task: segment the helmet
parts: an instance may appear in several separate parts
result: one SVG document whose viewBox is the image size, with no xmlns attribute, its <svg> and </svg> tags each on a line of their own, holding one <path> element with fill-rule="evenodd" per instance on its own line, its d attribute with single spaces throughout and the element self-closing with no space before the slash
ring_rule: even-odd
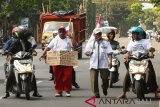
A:
<svg viewBox="0 0 160 107">
<path fill-rule="evenodd" d="M 144 30 L 140 27 L 132 27 L 130 30 L 131 33 L 137 33 L 138 37 L 138 39 L 142 39 L 143 38 L 143 34 Z"/>
<path fill-rule="evenodd" d="M 32 34 L 33 33 L 29 30 L 27 29 L 21 29 L 19 32 L 19 38 L 23 40 L 25 39 L 26 41 Z"/>
</svg>

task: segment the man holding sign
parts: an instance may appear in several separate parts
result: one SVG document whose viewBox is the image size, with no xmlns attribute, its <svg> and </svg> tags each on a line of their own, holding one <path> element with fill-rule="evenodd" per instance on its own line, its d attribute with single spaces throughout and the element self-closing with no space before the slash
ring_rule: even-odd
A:
<svg viewBox="0 0 160 107">
<path fill-rule="evenodd" d="M 55 97 L 61 97 L 62 95 L 63 89 L 66 93 L 67 98 L 68 97 L 72 96 L 70 94 L 72 83 L 72 66 L 56 65 L 53 66 L 53 70 L 55 78 L 54 84 L 55 82 L 55 87 L 57 94 L 56 92 Z M 70 38 L 66 36 L 66 30 L 64 26 L 60 26 L 58 30 L 59 35 L 58 35 L 54 38 L 53 39 L 45 49 L 42 56 L 40 57 L 43 58 L 46 56 L 47 51 L 51 50 L 56 51 L 71 51 L 72 47 L 72 43 Z"/>
</svg>

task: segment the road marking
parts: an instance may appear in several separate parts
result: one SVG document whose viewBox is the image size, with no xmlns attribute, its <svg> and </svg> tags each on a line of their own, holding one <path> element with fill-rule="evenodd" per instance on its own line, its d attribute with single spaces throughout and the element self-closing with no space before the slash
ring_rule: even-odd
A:
<svg viewBox="0 0 160 107">
<path fill-rule="evenodd" d="M 78 66 L 74 66 L 74 68 L 78 68 Z"/>
<path fill-rule="evenodd" d="M 160 100 L 159 102 L 159 107 L 160 107 Z"/>
<path fill-rule="evenodd" d="M 37 81 L 37 84 L 44 82 L 42 81 Z"/>
<path fill-rule="evenodd" d="M 3 96 L 1 96 L 0 99 L 1 101 L 3 98 Z"/>
</svg>

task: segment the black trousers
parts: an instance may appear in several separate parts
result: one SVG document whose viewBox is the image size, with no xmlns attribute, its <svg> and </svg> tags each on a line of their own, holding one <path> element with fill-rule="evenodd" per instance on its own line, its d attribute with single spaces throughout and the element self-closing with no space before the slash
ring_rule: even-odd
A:
<svg viewBox="0 0 160 107">
<path fill-rule="evenodd" d="M 6 83 L 6 92 L 9 92 L 12 88 L 13 85 L 16 85 L 16 81 L 13 69 L 13 65 L 11 65 L 10 70 Z M 35 93 L 36 91 L 37 93 L 37 87 L 35 75 L 34 74 L 32 83 L 32 87 Z"/>
<path fill-rule="evenodd" d="M 72 84 L 76 83 L 76 73 L 73 67 L 72 69 Z M 54 78 L 54 75 L 53 70 L 51 65 L 49 68 L 49 73 L 51 73 Z"/>
<path fill-rule="evenodd" d="M 158 88 L 157 82 L 156 79 L 155 70 L 154 70 L 152 62 L 149 60 L 148 63 L 149 73 L 148 71 L 149 78 L 148 76 L 147 84 L 146 84 L 148 88 L 149 86 L 149 91 L 152 92 L 156 91 Z M 129 89 L 131 85 L 131 81 L 129 73 L 129 61 L 128 63 L 124 62 L 125 66 L 126 66 L 127 72 L 124 79 L 123 86 L 123 92 L 127 92 Z"/>
</svg>

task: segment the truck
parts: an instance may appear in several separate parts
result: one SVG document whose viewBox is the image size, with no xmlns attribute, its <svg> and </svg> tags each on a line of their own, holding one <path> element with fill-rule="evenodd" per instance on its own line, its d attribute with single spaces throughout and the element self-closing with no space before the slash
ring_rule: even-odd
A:
<svg viewBox="0 0 160 107">
<path fill-rule="evenodd" d="M 69 15 L 56 15 L 52 13 L 44 13 L 40 15 L 40 30 L 41 32 L 40 37 L 40 41 L 42 45 L 42 50 L 44 50 L 44 49 L 52 39 L 53 38 L 57 35 L 59 26 L 65 26 L 68 33 L 69 38 L 70 37 L 72 41 L 73 47 L 74 50 L 78 51 L 78 58 L 81 59 L 82 57 L 82 45 L 84 41 L 85 43 L 86 36 L 85 38 L 86 28 L 86 13 L 77 14 Z"/>
</svg>

